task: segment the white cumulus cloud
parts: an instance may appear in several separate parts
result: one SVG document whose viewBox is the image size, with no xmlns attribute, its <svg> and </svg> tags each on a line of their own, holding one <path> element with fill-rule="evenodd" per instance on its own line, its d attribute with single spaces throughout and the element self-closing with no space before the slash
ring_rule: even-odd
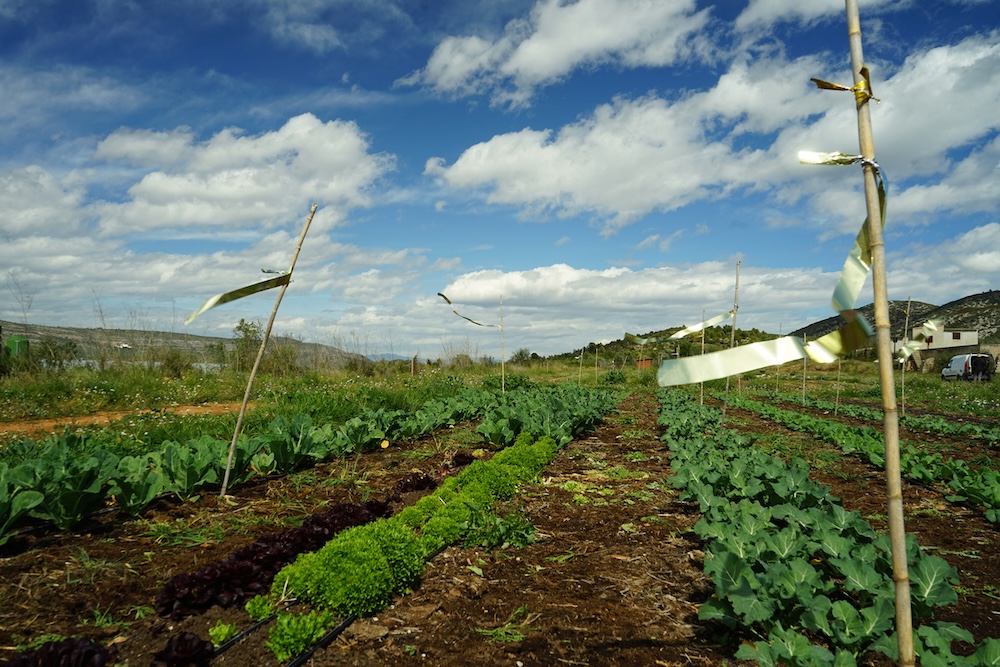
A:
<svg viewBox="0 0 1000 667">
<path fill-rule="evenodd" d="M 391 157 L 370 153 L 368 141 L 356 124 L 343 121 L 324 122 L 309 113 L 290 119 L 279 129 L 250 137 L 235 129 L 226 129 L 198 144 L 186 129 L 163 133 L 121 130 L 101 142 L 96 155 L 107 160 L 119 159 L 148 164 L 154 155 L 160 157 L 159 169 L 147 173 L 128 190 L 129 199 L 122 203 L 106 202 L 95 207 L 100 216 L 100 230 L 106 234 L 138 233 L 163 228 L 255 226 L 268 227 L 296 220 L 312 200 L 328 206 L 326 225 L 336 224 L 349 209 L 368 205 L 367 189 L 394 165 Z"/>
</svg>

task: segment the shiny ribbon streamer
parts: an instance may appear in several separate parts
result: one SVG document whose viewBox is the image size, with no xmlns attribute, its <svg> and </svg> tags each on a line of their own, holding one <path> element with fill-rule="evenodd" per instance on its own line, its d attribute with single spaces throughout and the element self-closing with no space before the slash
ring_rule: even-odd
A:
<svg viewBox="0 0 1000 667">
<path fill-rule="evenodd" d="M 710 319 L 688 327 L 676 332 L 667 339 L 669 341 L 677 340 L 710 327 L 734 316 L 735 311 L 731 310 L 726 313 L 722 314 Z"/>
<path fill-rule="evenodd" d="M 499 325 L 495 324 L 486 324 L 480 323 L 470 318 L 460 314 L 453 307 L 452 311 L 455 315 L 470 322 L 471 323 L 478 326 L 499 328 Z M 453 305 L 450 299 L 442 293 L 440 292 L 436 294 L 446 301 L 449 305 Z"/>
<path fill-rule="evenodd" d="M 290 274 L 285 273 L 280 276 L 257 283 L 245 286 L 235 290 L 217 295 L 208 300 L 196 311 L 190 315 L 185 321 L 185 325 L 187 325 L 204 312 L 219 305 L 226 303 L 263 291 L 288 284 L 290 281 Z"/>
<path fill-rule="evenodd" d="M 731 310 L 730 311 L 715 317 L 685 328 L 678 331 L 666 338 L 644 338 L 628 333 L 623 334 L 626 341 L 642 345 L 675 341 L 697 332 L 715 325 L 729 318 L 733 317 L 735 311 Z"/>
<path fill-rule="evenodd" d="M 666 342 L 669 339 L 665 338 L 650 337 L 646 338 L 625 332 L 624 337 L 625 341 L 641 345 L 660 343 Z"/>
<path fill-rule="evenodd" d="M 835 311 L 840 312 L 853 309 L 871 267 L 871 253 L 868 229 L 868 221 L 867 216 L 845 261 L 838 283 L 833 292 L 832 305 Z M 804 164 L 829 165 L 850 165 L 860 162 L 872 166 L 876 182 L 879 201 L 881 224 L 884 229 L 886 213 L 887 184 L 877 164 L 873 162 L 866 162 L 862 155 L 851 155 L 843 153 L 818 153 L 803 151 L 798 154 L 800 162 Z"/>
<path fill-rule="evenodd" d="M 849 87 L 815 78 L 810 79 L 818 88 L 828 90 L 852 92 L 855 96 L 857 105 L 860 105 L 869 99 L 874 99 L 878 104 L 880 99 L 874 98 L 870 80 L 870 75 L 868 67 L 864 66 L 859 70 L 863 78 L 852 86 Z"/>
<path fill-rule="evenodd" d="M 836 331 L 808 343 L 795 336 L 788 336 L 703 355 L 664 361 L 659 370 L 657 378 L 659 386 L 673 386 L 707 381 L 799 360 L 808 357 L 819 363 L 831 363 L 866 342 L 871 334 L 871 328 L 863 317 L 857 315 L 853 321 L 849 322 Z"/>
<path fill-rule="evenodd" d="M 915 350 L 919 349 L 927 339 L 935 333 L 943 329 L 943 320 L 929 320 L 923 324 L 917 334 L 910 340 L 897 350 L 897 356 L 900 360 L 904 360 L 910 357 Z"/>
<path fill-rule="evenodd" d="M 831 363 L 865 344 L 872 333 L 871 327 L 863 317 L 852 309 L 871 268 L 871 252 L 867 216 L 846 260 L 833 294 L 832 305 L 847 321 L 840 329 L 808 343 L 797 337 L 789 336 L 695 357 L 663 361 L 658 374 L 658 383 L 661 387 L 708 381 L 808 357 L 819 363 Z M 808 164 L 850 165 L 860 162 L 873 168 L 878 190 L 881 224 L 884 228 L 886 216 L 886 183 L 876 162 L 865 160 L 863 156 L 840 153 L 823 153 L 801 152 L 799 156 L 801 162 Z"/>
</svg>

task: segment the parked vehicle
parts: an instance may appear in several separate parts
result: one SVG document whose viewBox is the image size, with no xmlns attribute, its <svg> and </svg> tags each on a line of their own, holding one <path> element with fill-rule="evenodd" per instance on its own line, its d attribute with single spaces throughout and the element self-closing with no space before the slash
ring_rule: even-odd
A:
<svg viewBox="0 0 1000 667">
<path fill-rule="evenodd" d="M 942 380 L 949 380 L 958 379 L 984 381 L 991 381 L 995 370 L 992 357 L 988 354 L 962 354 L 952 357 L 947 365 L 941 371 Z"/>
</svg>

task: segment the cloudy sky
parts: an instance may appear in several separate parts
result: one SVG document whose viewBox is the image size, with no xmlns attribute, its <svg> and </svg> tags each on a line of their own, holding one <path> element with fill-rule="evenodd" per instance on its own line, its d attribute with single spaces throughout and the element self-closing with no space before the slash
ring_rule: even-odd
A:
<svg viewBox="0 0 1000 667">
<path fill-rule="evenodd" d="M 815 89 L 810 77 L 852 85 L 844 4 L 839 0 L 433 0 L 171 0 L 0 0 L 0 319 L 55 325 L 152 329 L 226 336 L 240 318 L 267 321 L 277 291 L 216 307 L 185 328 L 183 319 L 214 294 L 264 279 L 261 268 L 286 269 L 312 201 L 320 204 L 277 320 L 276 331 L 360 351 L 437 357 L 460 351 L 499 358 L 499 333 L 456 317 L 436 293 L 445 292 L 462 314 L 487 324 L 503 320 L 506 352 L 524 347 L 543 355 L 696 321 L 732 308 L 737 261 L 741 261 L 738 325 L 782 333 L 833 314 L 829 297 L 864 216 L 861 167 L 800 166 L 798 150 L 859 152 L 853 95 Z M 890 298 L 940 303 L 1000 286 L 1000 4 L 997 0 L 862 0 L 864 53 L 879 104 L 872 107 L 877 159 L 891 187 L 886 236 Z M 870 280 L 858 304 L 871 302 Z"/>
</svg>

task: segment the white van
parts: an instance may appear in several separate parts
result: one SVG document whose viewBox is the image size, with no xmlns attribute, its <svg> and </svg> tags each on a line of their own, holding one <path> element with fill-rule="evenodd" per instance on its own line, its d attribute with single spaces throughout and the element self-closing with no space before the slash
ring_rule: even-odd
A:
<svg viewBox="0 0 1000 667">
<path fill-rule="evenodd" d="M 950 380 L 957 379 L 991 381 L 994 369 L 992 357 L 988 354 L 963 354 L 952 357 L 949 362 L 941 371 L 942 380 Z"/>
</svg>

